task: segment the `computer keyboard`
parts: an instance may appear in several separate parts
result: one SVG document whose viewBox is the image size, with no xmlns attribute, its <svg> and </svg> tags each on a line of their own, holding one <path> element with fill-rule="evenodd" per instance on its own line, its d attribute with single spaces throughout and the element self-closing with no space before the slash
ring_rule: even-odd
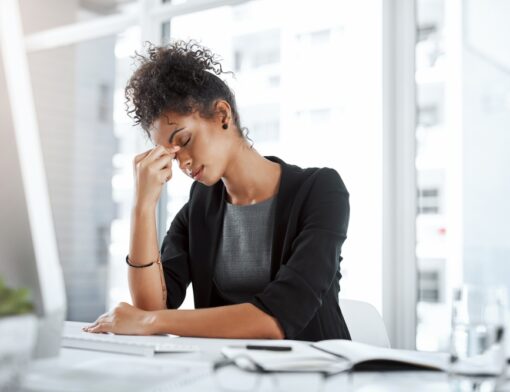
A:
<svg viewBox="0 0 510 392">
<path fill-rule="evenodd" d="M 66 322 L 66 326 L 63 333 L 61 347 L 111 352 L 147 356 L 152 356 L 157 353 L 180 353 L 198 351 L 199 347 L 195 345 L 173 342 L 176 338 L 169 335 L 136 336 L 130 335 L 100 334 L 85 332 L 81 330 L 83 323 Z"/>
</svg>

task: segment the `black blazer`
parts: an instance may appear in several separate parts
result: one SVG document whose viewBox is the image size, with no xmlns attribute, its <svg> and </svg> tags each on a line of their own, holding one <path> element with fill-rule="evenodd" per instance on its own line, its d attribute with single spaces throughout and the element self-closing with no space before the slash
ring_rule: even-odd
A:
<svg viewBox="0 0 510 392">
<path fill-rule="evenodd" d="M 288 164 L 276 157 L 269 156 L 265 157 L 281 165 L 281 177 L 276 203 L 271 264 L 271 281 L 262 292 L 254 296 L 250 303 L 277 319 L 283 329 L 286 338 L 299 340 L 350 339 L 350 335 L 338 304 L 341 252 L 341 247 L 346 237 L 349 218 L 349 195 L 338 173 L 330 168 L 303 168 Z M 178 308 L 184 300 L 187 286 L 192 283 L 196 308 L 203 308 L 227 304 L 219 294 L 213 282 L 214 265 L 223 221 L 226 190 L 221 180 L 209 187 L 195 181 L 191 187 L 189 200 L 176 215 L 162 243 L 161 256 L 167 290 L 167 308 Z"/>
</svg>

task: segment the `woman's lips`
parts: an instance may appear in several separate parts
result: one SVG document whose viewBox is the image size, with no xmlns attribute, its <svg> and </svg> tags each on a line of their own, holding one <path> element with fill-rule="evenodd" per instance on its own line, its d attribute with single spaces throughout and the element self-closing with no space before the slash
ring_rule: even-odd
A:
<svg viewBox="0 0 510 392">
<path fill-rule="evenodd" d="M 196 180 L 198 179 L 202 172 L 203 168 L 203 166 L 193 175 L 193 179 Z"/>
</svg>

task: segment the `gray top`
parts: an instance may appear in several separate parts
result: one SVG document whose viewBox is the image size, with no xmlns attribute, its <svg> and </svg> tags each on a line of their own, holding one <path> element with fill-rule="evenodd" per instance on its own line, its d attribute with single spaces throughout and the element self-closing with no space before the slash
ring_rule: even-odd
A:
<svg viewBox="0 0 510 392">
<path fill-rule="evenodd" d="M 226 203 L 223 224 L 223 230 L 218 247 L 218 252 L 215 267 L 214 281 L 222 296 L 233 303 L 240 303 L 245 302 L 264 289 L 270 280 L 270 273 L 274 215 L 276 195 L 269 199 L 259 203 L 243 206 Z"/>
</svg>

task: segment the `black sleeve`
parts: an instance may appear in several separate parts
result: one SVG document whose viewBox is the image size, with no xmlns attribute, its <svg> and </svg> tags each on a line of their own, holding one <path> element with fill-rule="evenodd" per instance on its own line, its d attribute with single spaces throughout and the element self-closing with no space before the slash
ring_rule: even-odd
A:
<svg viewBox="0 0 510 392">
<path fill-rule="evenodd" d="M 346 238 L 350 211 L 349 204 L 349 195 L 339 175 L 334 169 L 325 168 L 320 170 L 301 212 L 301 228 L 291 247 L 291 254 L 286 264 L 281 265 L 276 277 L 262 292 L 255 296 L 251 303 L 277 319 L 283 329 L 287 339 L 292 339 L 300 333 L 310 321 L 322 303 L 322 298 L 329 289 L 336 275 L 339 264 L 342 244 Z"/>
<path fill-rule="evenodd" d="M 188 263 L 189 253 L 188 225 L 189 219 L 189 202 L 187 202 L 176 215 L 172 222 L 162 243 L 161 250 L 161 259 L 167 291 L 167 303 L 166 305 L 168 309 L 176 309 L 181 305 L 185 298 L 186 294 L 186 290 L 190 282 L 189 261 Z M 190 191 L 190 198 L 195 184 L 194 182 Z"/>
</svg>

